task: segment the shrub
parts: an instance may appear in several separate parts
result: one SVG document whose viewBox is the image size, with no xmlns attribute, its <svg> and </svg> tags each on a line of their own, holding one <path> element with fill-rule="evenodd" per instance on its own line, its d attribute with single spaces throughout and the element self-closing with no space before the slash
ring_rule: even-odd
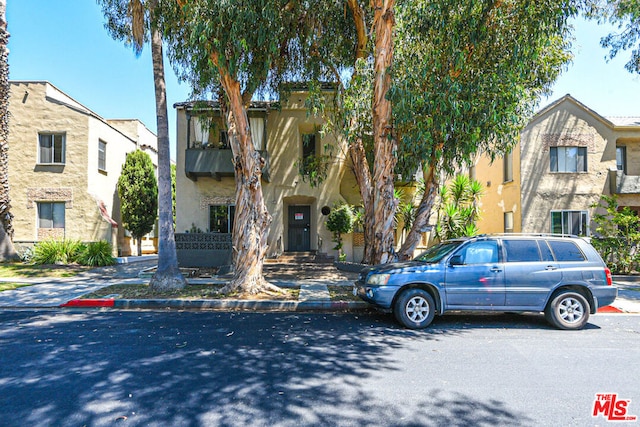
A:
<svg viewBox="0 0 640 427">
<path fill-rule="evenodd" d="M 80 241 L 72 240 L 45 240 L 47 241 L 38 242 L 34 247 L 32 261 L 36 264 L 66 264 L 76 262 L 77 257 L 85 247 Z"/>
<path fill-rule="evenodd" d="M 340 261 L 344 261 L 347 255 L 342 252 L 343 243 L 342 245 L 342 234 L 351 232 L 353 228 L 353 213 L 352 208 L 348 205 L 344 204 L 331 211 L 326 222 L 327 229 L 333 233 L 333 240 L 336 245 L 333 249 L 338 251 L 339 259 Z"/>
<path fill-rule="evenodd" d="M 116 261 L 112 254 L 112 246 L 106 241 L 102 240 L 97 242 L 92 242 L 86 245 L 83 251 L 78 256 L 77 260 L 81 265 L 94 266 L 102 266 L 113 265 Z"/>
</svg>

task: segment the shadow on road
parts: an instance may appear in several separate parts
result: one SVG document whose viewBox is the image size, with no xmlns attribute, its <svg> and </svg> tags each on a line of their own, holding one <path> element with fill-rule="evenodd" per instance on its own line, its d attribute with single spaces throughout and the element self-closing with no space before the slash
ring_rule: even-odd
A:
<svg viewBox="0 0 640 427">
<path fill-rule="evenodd" d="M 383 373 L 408 370 L 394 356 L 416 342 L 426 350 L 419 359 L 428 362 L 429 349 L 448 336 L 465 334 L 465 328 L 474 327 L 474 319 L 462 316 L 452 321 L 451 316 L 436 321 L 431 329 L 412 331 L 398 328 L 389 315 L 348 315 L 179 312 L 5 312 L 0 314 L 0 341 L 3 357 L 0 367 L 0 413 L 4 414 L 2 424 L 11 426 L 92 425 L 199 426 L 234 425 L 252 426 L 347 425 L 458 426 L 531 425 L 531 421 L 522 414 L 511 411 L 504 402 L 442 391 L 423 378 L 415 378 L 415 392 L 404 398 L 395 395 L 396 384 L 386 384 L 379 389 L 371 389 L 365 384 L 378 381 Z M 540 328 L 539 323 L 526 319 L 519 327 Z"/>
</svg>

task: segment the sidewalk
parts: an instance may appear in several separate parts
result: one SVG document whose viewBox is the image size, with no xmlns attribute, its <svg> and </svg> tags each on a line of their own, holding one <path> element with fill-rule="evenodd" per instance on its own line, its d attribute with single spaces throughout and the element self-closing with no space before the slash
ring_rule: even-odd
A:
<svg viewBox="0 0 640 427">
<path fill-rule="evenodd" d="M 353 311 L 369 309 L 369 305 L 362 301 L 331 301 L 327 285 L 344 286 L 350 288 L 358 274 L 339 271 L 332 264 L 265 264 L 264 275 L 269 282 L 281 287 L 300 287 L 298 301 L 266 300 L 182 300 L 178 299 L 132 300 L 117 299 L 117 297 L 97 300 L 80 300 L 81 296 L 113 284 L 145 284 L 150 279 L 139 277 L 140 272 L 155 266 L 157 262 L 156 257 L 131 258 L 123 259 L 115 266 L 97 268 L 70 278 L 52 278 L 24 279 L 0 278 L 0 281 L 30 283 L 36 284 L 9 291 L 0 292 L 0 309 L 21 309 L 72 307 L 110 307 L 124 309 L 156 309 L 163 308 L 196 309 L 305 311 Z M 608 313 L 640 313 L 640 277 L 628 276 L 614 276 L 614 283 L 619 289 L 618 297 L 612 305 L 599 311 Z M 215 277 L 211 278 L 191 278 L 188 283 L 199 284 L 226 283 L 227 277 Z"/>
</svg>

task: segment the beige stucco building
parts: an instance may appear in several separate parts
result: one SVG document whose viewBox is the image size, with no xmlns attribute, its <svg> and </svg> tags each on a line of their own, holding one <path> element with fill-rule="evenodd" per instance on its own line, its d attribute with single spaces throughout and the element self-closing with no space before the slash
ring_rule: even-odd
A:
<svg viewBox="0 0 640 427">
<path fill-rule="evenodd" d="M 592 220 L 595 209 L 593 205 L 598 203 L 603 195 L 617 194 L 619 205 L 632 207 L 637 212 L 640 208 L 640 117 L 607 118 L 600 115 L 568 94 L 539 111 L 521 133 L 522 215 L 522 232 L 548 232 L 590 235 L 593 229 Z"/>
<path fill-rule="evenodd" d="M 340 203 L 359 203 L 359 194 L 353 174 L 347 164 L 345 147 L 334 135 L 321 133 L 322 118 L 309 116 L 304 104 L 306 93 L 294 92 L 285 104 L 278 106 L 267 102 L 253 103 L 248 111 L 253 142 L 266 160 L 262 183 L 265 204 L 273 218 L 269 233 L 267 257 L 274 257 L 286 252 L 299 252 L 314 251 L 334 256 L 332 237 L 325 225 L 327 211 Z M 235 187 L 231 151 L 219 110 L 214 103 L 205 108 L 199 103 L 176 103 L 177 116 L 176 233 L 207 232 L 230 233 L 235 205 Z M 325 155 L 328 162 L 326 179 L 319 186 L 313 186 L 300 172 L 300 168 L 306 159 Z M 352 245 L 352 235 L 345 236 L 344 249 L 350 261 L 362 255 Z M 325 146 L 333 147 L 330 152 L 325 150 Z"/>
<path fill-rule="evenodd" d="M 127 153 L 139 149 L 145 149 L 157 165 L 156 136 L 137 120 L 106 120 L 73 99 L 50 83 L 43 81 L 11 81 L 10 97 L 9 148 L 9 168 L 10 192 L 14 217 L 14 242 L 18 247 L 53 238 L 87 241 L 107 240 L 113 244 L 115 254 L 126 255 L 131 254 L 131 245 L 120 222 L 119 204 L 116 188 L 117 181 Z M 146 241 L 152 246 L 146 250 L 153 250 L 153 238 Z"/>
<path fill-rule="evenodd" d="M 484 186 L 484 192 L 480 200 L 481 213 L 477 225 L 480 233 L 488 234 L 497 233 L 521 232 L 521 183 L 520 160 L 520 147 L 517 143 L 510 153 L 493 161 L 486 155 L 481 155 L 470 171 L 471 178 L 478 180 Z"/>
</svg>

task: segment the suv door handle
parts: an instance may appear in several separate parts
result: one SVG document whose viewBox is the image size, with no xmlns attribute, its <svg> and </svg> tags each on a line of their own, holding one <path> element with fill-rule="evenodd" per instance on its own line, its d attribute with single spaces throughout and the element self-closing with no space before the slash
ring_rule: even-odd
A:
<svg viewBox="0 0 640 427">
<path fill-rule="evenodd" d="M 494 272 L 501 272 L 502 270 L 502 269 L 498 267 L 494 267 L 489 271 Z"/>
<path fill-rule="evenodd" d="M 552 270 L 557 270 L 558 268 L 558 267 L 550 265 L 545 268 L 547 270 L 554 271 Z"/>
</svg>

